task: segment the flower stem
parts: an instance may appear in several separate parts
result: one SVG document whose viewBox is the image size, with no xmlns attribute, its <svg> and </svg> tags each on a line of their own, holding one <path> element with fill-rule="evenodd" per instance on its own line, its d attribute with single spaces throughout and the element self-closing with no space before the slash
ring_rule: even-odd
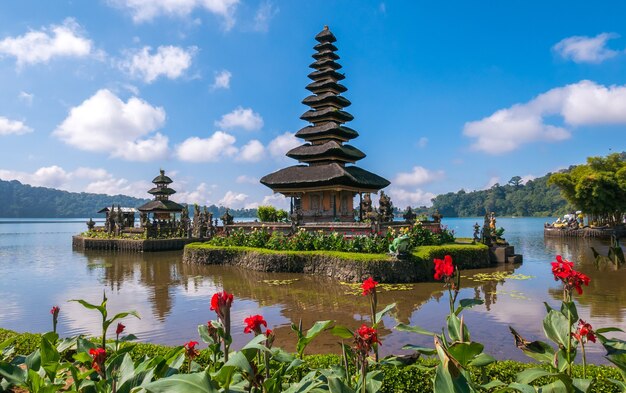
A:
<svg viewBox="0 0 626 393">
<path fill-rule="evenodd" d="M 583 378 L 586 379 L 586 356 L 584 344 L 583 340 L 581 340 L 581 344 L 582 356 L 583 374 Z"/>
</svg>

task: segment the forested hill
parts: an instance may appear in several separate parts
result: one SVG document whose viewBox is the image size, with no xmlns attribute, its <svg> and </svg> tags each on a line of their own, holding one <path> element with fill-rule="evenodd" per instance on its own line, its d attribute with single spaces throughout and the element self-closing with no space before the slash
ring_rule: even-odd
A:
<svg viewBox="0 0 626 393">
<path fill-rule="evenodd" d="M 0 180 L 0 217 L 5 218 L 77 218 L 96 217 L 101 216 L 96 212 L 104 207 L 119 204 L 126 207 L 136 207 L 144 204 L 147 200 L 120 195 L 112 196 L 103 194 L 83 193 L 76 193 L 42 187 L 35 187 L 23 184 L 18 181 L 6 181 Z"/>
<path fill-rule="evenodd" d="M 522 184 L 520 176 L 515 176 L 505 185 L 495 184 L 491 189 L 468 192 L 462 190 L 439 195 L 433 199 L 432 212 L 436 209 L 445 217 L 455 217 L 484 216 L 485 212 L 494 212 L 499 216 L 553 216 L 560 215 L 570 212 L 571 208 L 561 194 L 559 188 L 553 185 L 548 185 L 547 181 L 551 175 L 550 173 L 542 177 L 534 179 Z"/>
<path fill-rule="evenodd" d="M 42 187 L 35 187 L 23 184 L 18 181 L 4 181 L 0 179 L 0 218 L 75 218 L 104 217 L 104 215 L 96 213 L 101 209 L 114 204 L 126 207 L 138 207 L 149 200 L 120 195 L 113 196 L 102 194 L 84 193 L 76 193 Z M 231 209 L 230 214 L 236 217 L 257 217 L 257 209 Z M 216 218 L 223 216 L 226 207 L 212 205 L 207 208 Z"/>
</svg>

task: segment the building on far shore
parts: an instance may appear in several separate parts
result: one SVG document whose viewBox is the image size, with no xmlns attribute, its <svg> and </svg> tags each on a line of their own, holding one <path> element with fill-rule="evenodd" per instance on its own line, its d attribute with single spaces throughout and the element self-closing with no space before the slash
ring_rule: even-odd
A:
<svg viewBox="0 0 626 393">
<path fill-rule="evenodd" d="M 348 89 L 339 83 L 346 76 L 337 72 L 342 66 L 336 62 L 340 57 L 336 54 L 335 37 L 327 26 L 315 38 L 320 44 L 315 45 L 313 57 L 315 61 L 309 67 L 316 70 L 308 75 L 312 82 L 305 88 L 313 93 L 301 102 L 311 108 L 302 115 L 300 119 L 313 123 L 298 131 L 295 135 L 308 142 L 289 151 L 286 155 L 304 164 L 284 168 L 263 177 L 260 182 L 276 192 L 291 198 L 291 213 L 300 213 L 304 222 L 354 221 L 354 211 L 353 200 L 357 194 L 362 198 L 363 194 L 376 193 L 391 183 L 382 177 L 352 164 L 366 156 L 362 151 L 346 143 L 358 136 L 358 132 L 343 125 L 352 120 L 354 116 L 342 110 L 351 104 L 349 100 L 340 95 Z"/>
</svg>

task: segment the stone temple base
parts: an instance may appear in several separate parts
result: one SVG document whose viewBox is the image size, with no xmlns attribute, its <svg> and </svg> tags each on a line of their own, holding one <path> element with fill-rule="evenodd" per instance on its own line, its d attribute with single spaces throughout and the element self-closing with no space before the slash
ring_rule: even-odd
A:
<svg viewBox="0 0 626 393">
<path fill-rule="evenodd" d="M 186 244 L 199 241 L 201 239 L 191 238 L 153 239 L 140 240 L 126 239 L 101 239 L 78 236 L 72 236 L 72 245 L 74 250 L 99 250 L 118 251 L 141 252 L 148 252 L 169 251 L 182 250 Z"/>
</svg>

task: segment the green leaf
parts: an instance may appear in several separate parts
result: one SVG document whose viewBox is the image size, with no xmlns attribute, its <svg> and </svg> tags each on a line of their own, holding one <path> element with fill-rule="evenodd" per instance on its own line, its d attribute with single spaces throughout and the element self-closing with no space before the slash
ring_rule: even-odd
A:
<svg viewBox="0 0 626 393">
<path fill-rule="evenodd" d="M 484 347 L 482 344 L 474 342 L 466 343 L 468 342 L 456 342 L 448 347 L 448 351 L 463 367 L 467 367 L 470 362 L 478 355 L 482 353 Z"/>
<path fill-rule="evenodd" d="M 384 316 L 387 314 L 396 307 L 396 303 L 392 303 L 392 304 L 387 305 L 384 309 L 377 313 L 376 313 L 375 317 L 375 321 L 373 323 L 374 325 L 378 325 L 382 318 Z"/>
<path fill-rule="evenodd" d="M 317 336 L 325 330 L 326 330 L 331 326 L 334 321 L 330 320 L 324 321 L 316 321 L 312 327 L 307 331 L 305 336 L 298 339 L 297 346 L 296 346 L 298 354 L 302 355 L 307 345 Z"/>
<path fill-rule="evenodd" d="M 570 339 L 571 327 L 566 317 L 560 312 L 553 310 L 551 310 L 546 316 L 543 321 L 544 332 L 547 337 L 554 342 L 564 347 L 568 346 L 567 344 Z"/>
<path fill-rule="evenodd" d="M 80 303 L 84 307 L 88 309 L 98 310 L 102 315 L 106 317 L 106 301 L 103 302 L 103 305 L 98 306 L 87 302 L 85 300 L 79 299 L 72 299 L 68 301 L 71 302 L 76 302 Z"/>
<path fill-rule="evenodd" d="M 567 319 L 569 315 L 570 316 L 571 316 L 572 325 L 578 321 L 579 317 L 578 315 L 576 306 L 574 302 L 562 302 L 561 307 L 561 312 Z"/>
<path fill-rule="evenodd" d="M 384 373 L 380 370 L 375 370 L 367 373 L 366 378 L 366 391 L 369 393 L 375 393 L 379 391 L 382 386 L 384 377 Z"/>
<path fill-rule="evenodd" d="M 554 376 L 558 374 L 553 373 L 540 369 L 532 368 L 534 369 L 528 369 L 524 370 L 517 374 L 516 382 L 523 384 L 528 384 L 537 379 L 543 377 Z"/>
<path fill-rule="evenodd" d="M 331 334 L 338 337 L 345 339 L 349 339 L 354 338 L 354 334 L 351 330 L 346 327 L 342 326 L 334 326 L 331 330 Z"/>
<path fill-rule="evenodd" d="M 469 366 L 482 367 L 483 367 L 492 363 L 496 362 L 496 359 L 492 356 L 485 353 L 482 353 L 478 355 L 469 363 Z"/>
<path fill-rule="evenodd" d="M 205 324 L 201 324 L 203 325 L 198 325 L 198 331 L 199 335 L 203 342 L 210 345 L 216 343 L 213 339 L 209 334 L 208 330 L 208 326 Z"/>
<path fill-rule="evenodd" d="M 469 332 L 467 328 L 464 324 L 462 318 L 460 319 L 454 314 L 449 314 L 447 320 L 448 334 L 451 340 L 451 341 L 466 342 L 470 340 Z"/>
<path fill-rule="evenodd" d="M 523 351 L 527 356 L 531 357 L 536 360 L 543 363 L 552 364 L 554 357 L 554 349 L 547 344 L 541 341 L 535 341 L 531 342 L 526 340 L 516 331 L 511 326 L 509 328 L 515 339 L 515 343 L 517 347 Z"/>
<path fill-rule="evenodd" d="M 413 326 L 404 324 L 398 324 L 395 328 L 396 330 L 401 331 L 411 332 L 423 335 L 434 336 L 435 336 L 435 333 L 422 328 L 417 326 Z"/>
<path fill-rule="evenodd" d="M 523 384 L 516 382 L 514 382 L 510 384 L 509 383 L 508 388 L 517 390 L 523 393 L 536 393 L 536 390 L 531 386 L 527 384 Z M 496 393 L 507 391 L 510 389 L 504 389 L 502 390 L 498 390 Z"/>
<path fill-rule="evenodd" d="M 335 376 L 331 377 L 327 377 L 327 382 L 329 390 L 330 393 L 355 393 L 355 390 L 350 387 L 344 383 L 341 379 Z"/>
<path fill-rule="evenodd" d="M 8 382 L 12 384 L 19 385 L 25 384 L 27 377 L 27 371 L 18 366 L 13 365 L 5 362 L 0 362 L 0 377 L 5 378 Z"/>
<path fill-rule="evenodd" d="M 577 393 L 584 393 L 591 392 L 591 390 L 594 384 L 594 380 L 592 379 L 585 379 L 575 378 L 573 379 L 572 380 L 572 384 L 574 388 L 574 392 Z"/>
<path fill-rule="evenodd" d="M 222 386 L 229 386 L 231 383 L 234 374 L 237 370 L 241 370 L 248 375 L 254 375 L 254 371 L 253 371 L 248 359 L 243 352 L 239 351 L 232 354 L 228 361 L 222 366 L 215 376 L 215 379 L 220 382 Z"/>
<path fill-rule="evenodd" d="M 603 328 L 595 329 L 594 332 L 598 334 L 601 334 L 609 332 L 623 332 L 625 331 L 621 329 L 616 327 L 607 327 Z"/>
<path fill-rule="evenodd" d="M 200 372 L 201 373 L 185 374 L 178 374 L 152 382 L 144 386 L 147 391 L 153 393 L 218 393 L 219 391 L 211 382 L 206 373 Z"/>
<path fill-rule="evenodd" d="M 436 354 L 436 350 L 432 348 L 425 347 L 409 344 L 402 347 L 402 349 L 408 350 L 412 350 L 428 356 Z"/>
<path fill-rule="evenodd" d="M 481 299 L 462 299 L 459 301 L 459 305 L 455 311 L 455 315 L 459 315 L 462 310 L 473 307 L 477 305 L 481 305 L 485 302 Z"/>
</svg>

